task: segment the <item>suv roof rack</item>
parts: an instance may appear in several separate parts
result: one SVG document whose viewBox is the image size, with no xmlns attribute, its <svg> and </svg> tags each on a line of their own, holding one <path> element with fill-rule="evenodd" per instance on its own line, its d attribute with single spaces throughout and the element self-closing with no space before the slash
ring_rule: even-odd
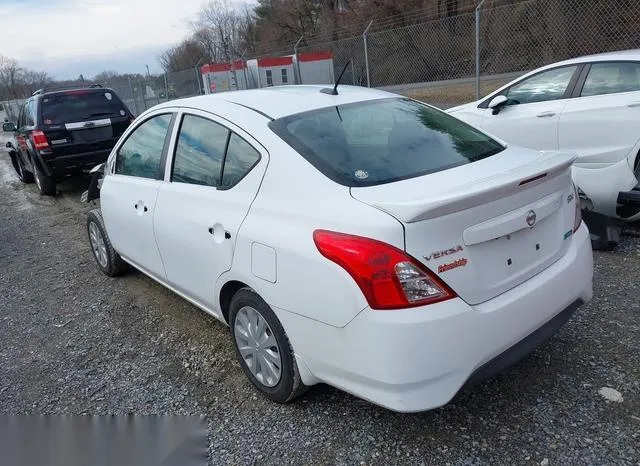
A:
<svg viewBox="0 0 640 466">
<path fill-rule="evenodd" d="M 47 92 L 51 92 L 58 91 L 76 89 L 84 89 L 103 88 L 102 84 L 96 83 L 95 84 L 85 85 L 87 84 L 81 85 L 71 85 L 55 87 L 42 88 L 35 91 L 32 96 L 43 94 Z"/>
</svg>

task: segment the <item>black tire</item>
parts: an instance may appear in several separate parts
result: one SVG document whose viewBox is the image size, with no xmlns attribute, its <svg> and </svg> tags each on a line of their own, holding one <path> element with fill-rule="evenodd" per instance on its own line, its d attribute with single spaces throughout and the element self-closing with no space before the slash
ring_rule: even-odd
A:
<svg viewBox="0 0 640 466">
<path fill-rule="evenodd" d="M 100 270 L 106 275 L 112 277 L 118 276 L 123 274 L 128 270 L 129 266 L 114 249 L 106 232 L 103 219 L 99 209 L 94 209 L 89 212 L 87 218 L 87 232 L 89 237 L 92 254 Z M 104 245 L 104 253 L 103 260 L 100 259 L 91 237 L 92 233 L 96 234 L 100 234 Z M 96 227 L 95 231 L 92 226 Z"/>
<path fill-rule="evenodd" d="M 266 302 L 250 288 L 241 288 L 233 297 L 230 304 L 230 323 L 231 337 L 237 357 L 244 372 L 254 386 L 264 395 L 271 400 L 278 403 L 286 403 L 295 399 L 304 394 L 309 389 L 302 382 L 291 345 L 281 324 L 276 316 Z M 246 307 L 253 308 L 267 323 L 277 343 L 281 364 L 281 374 L 278 383 L 271 387 L 264 384 L 255 377 L 240 352 L 235 334 L 236 319 L 240 310 Z"/>
<path fill-rule="evenodd" d="M 54 178 L 46 175 L 43 173 L 37 164 L 33 163 L 33 169 L 36 183 L 38 188 L 41 195 L 56 196 L 56 182 Z"/>
<path fill-rule="evenodd" d="M 30 172 L 25 169 L 24 165 L 21 160 L 20 156 L 17 154 L 11 154 L 12 163 L 20 181 L 26 184 L 34 183 L 34 175 Z"/>
</svg>

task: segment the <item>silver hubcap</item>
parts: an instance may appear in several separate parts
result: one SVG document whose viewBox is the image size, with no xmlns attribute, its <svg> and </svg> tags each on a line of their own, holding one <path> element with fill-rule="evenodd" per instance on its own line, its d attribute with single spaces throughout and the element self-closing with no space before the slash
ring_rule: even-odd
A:
<svg viewBox="0 0 640 466">
<path fill-rule="evenodd" d="M 106 267 L 108 262 L 108 258 L 105 243 L 102 235 L 99 229 L 95 223 L 91 222 L 89 226 L 89 235 L 93 253 L 98 262 L 102 267 Z"/>
<path fill-rule="evenodd" d="M 278 384 L 281 377 L 282 366 L 279 348 L 273 332 L 261 314 L 252 307 L 246 306 L 239 310 L 235 320 L 234 331 L 235 340 L 240 353 L 246 365 L 257 380 L 267 387 L 272 387 Z"/>
</svg>

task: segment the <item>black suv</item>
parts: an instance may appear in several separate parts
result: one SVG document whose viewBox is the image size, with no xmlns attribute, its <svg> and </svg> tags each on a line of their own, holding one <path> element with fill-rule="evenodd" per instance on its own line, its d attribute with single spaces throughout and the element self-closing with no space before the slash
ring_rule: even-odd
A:
<svg viewBox="0 0 640 466">
<path fill-rule="evenodd" d="M 43 89 L 37 91 L 22 105 L 17 124 L 5 123 L 2 129 L 14 133 L 14 143 L 7 143 L 12 161 L 21 181 L 29 184 L 35 180 L 42 195 L 55 195 L 57 181 L 64 177 L 83 173 L 105 161 L 117 141 L 133 120 L 131 112 L 113 90 L 96 85 L 81 88 Z"/>
</svg>

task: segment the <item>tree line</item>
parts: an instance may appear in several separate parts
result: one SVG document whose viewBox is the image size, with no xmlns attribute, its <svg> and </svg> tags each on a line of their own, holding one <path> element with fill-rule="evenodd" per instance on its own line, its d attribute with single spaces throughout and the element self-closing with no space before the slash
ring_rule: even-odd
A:
<svg viewBox="0 0 640 466">
<path fill-rule="evenodd" d="M 161 65 L 166 72 L 174 72 L 192 68 L 204 63 L 215 62 L 227 62 L 238 59 L 247 59 L 267 54 L 292 53 L 294 44 L 301 38 L 300 47 L 361 35 L 372 19 L 377 27 L 395 27 L 435 18 L 451 17 L 475 9 L 475 0 L 260 0 L 253 6 L 246 5 L 239 7 L 227 0 L 210 0 L 201 9 L 191 24 L 191 34 L 179 43 L 164 51 L 159 58 Z"/>
</svg>

